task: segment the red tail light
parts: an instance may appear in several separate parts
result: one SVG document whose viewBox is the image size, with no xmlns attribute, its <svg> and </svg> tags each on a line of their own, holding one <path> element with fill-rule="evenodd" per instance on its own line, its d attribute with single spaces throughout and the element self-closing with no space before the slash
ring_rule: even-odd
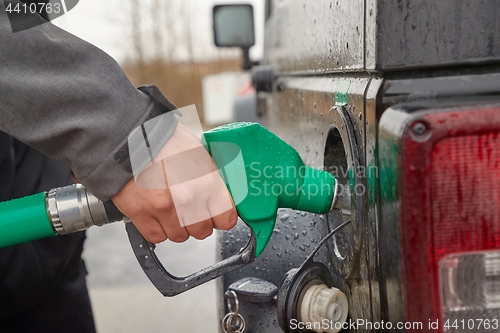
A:
<svg viewBox="0 0 500 333">
<path fill-rule="evenodd" d="M 423 327 L 431 331 L 436 321 L 441 331 L 462 331 L 466 329 L 478 329 L 479 322 L 469 323 L 469 319 L 499 320 L 498 312 L 494 318 L 486 313 L 479 319 L 477 310 L 488 310 L 487 293 L 476 296 L 476 301 L 471 303 L 465 295 L 459 302 L 463 306 L 449 307 L 446 302 L 449 298 L 467 294 L 471 287 L 465 277 L 456 276 L 474 268 L 474 259 L 478 262 L 475 267 L 483 270 L 476 275 L 484 275 L 484 260 L 475 256 L 469 266 L 463 266 L 462 272 L 454 272 L 452 277 L 448 276 L 450 260 L 449 255 L 455 255 L 455 265 L 459 263 L 462 256 L 456 257 L 458 253 L 500 249 L 500 108 L 489 108 L 429 113 L 423 115 L 410 124 L 404 140 L 401 191 L 403 198 L 401 226 L 403 250 L 407 321 L 424 323 Z M 475 289 L 488 292 L 486 286 Z M 500 275 L 491 279 L 500 279 Z M 493 266 L 500 263 L 493 261 Z"/>
<path fill-rule="evenodd" d="M 447 254 L 455 252 L 494 249 L 500 249 L 500 128 L 486 133 L 457 136 L 444 139 L 434 145 L 431 156 L 430 172 L 431 182 L 431 211 L 433 224 L 434 244 L 434 254 L 440 258 Z"/>
<path fill-rule="evenodd" d="M 459 110 L 433 110 L 412 114 L 403 133 L 400 155 L 400 222 L 402 273 L 407 322 L 421 322 L 423 330 L 430 332 L 500 331 L 500 142 L 500 106 Z"/>
</svg>

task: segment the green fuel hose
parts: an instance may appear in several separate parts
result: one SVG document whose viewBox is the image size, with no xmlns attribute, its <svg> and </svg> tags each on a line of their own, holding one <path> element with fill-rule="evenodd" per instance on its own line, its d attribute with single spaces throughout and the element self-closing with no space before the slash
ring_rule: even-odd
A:
<svg viewBox="0 0 500 333">
<path fill-rule="evenodd" d="M 25 197 L 4 202 L 0 202 L 0 248 L 57 235 L 62 235 L 85 230 L 95 225 L 100 226 L 123 219 L 123 215 L 118 210 L 111 201 L 103 203 L 79 184 L 76 184 Z"/>
<path fill-rule="evenodd" d="M 12 245 L 57 235 L 48 217 L 46 206 L 46 192 L 33 195 L 0 203 L 0 248 L 7 247 Z"/>
</svg>

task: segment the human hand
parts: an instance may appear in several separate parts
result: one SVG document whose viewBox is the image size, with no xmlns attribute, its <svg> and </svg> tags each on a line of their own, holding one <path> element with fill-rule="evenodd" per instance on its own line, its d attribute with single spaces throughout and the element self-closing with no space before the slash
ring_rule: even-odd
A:
<svg viewBox="0 0 500 333">
<path fill-rule="evenodd" d="M 159 243 L 167 239 L 177 242 L 182 242 L 188 239 L 190 235 L 197 239 L 203 239 L 211 235 L 214 229 L 228 230 L 236 224 L 238 216 L 229 192 L 217 171 L 209 154 L 201 144 L 199 139 L 179 123 L 174 133 L 150 166 L 140 173 L 136 178 L 129 181 L 112 199 L 117 208 L 131 220 L 147 241 L 154 243 Z"/>
</svg>

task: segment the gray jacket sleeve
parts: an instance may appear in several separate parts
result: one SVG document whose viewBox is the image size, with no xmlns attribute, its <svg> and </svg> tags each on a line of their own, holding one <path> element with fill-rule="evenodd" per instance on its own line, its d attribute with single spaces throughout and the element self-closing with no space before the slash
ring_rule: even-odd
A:
<svg viewBox="0 0 500 333">
<path fill-rule="evenodd" d="M 133 176 L 128 155 L 127 138 L 130 133 L 148 119 L 175 108 L 153 85 L 139 90 L 134 88 L 116 62 L 109 56 L 99 49 L 49 23 L 39 25 L 29 29 L 13 33 L 5 8 L 4 1 L 0 1 L 0 129 L 32 147 L 54 158 L 67 161 L 78 179 L 100 199 L 106 200 L 118 192 Z"/>
</svg>

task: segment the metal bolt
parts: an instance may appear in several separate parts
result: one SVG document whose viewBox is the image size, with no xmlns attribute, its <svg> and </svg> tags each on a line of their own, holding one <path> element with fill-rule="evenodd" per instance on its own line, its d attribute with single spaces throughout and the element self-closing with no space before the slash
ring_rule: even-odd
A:
<svg viewBox="0 0 500 333">
<path fill-rule="evenodd" d="M 424 124 L 420 122 L 418 122 L 413 126 L 412 130 L 415 135 L 420 136 L 426 133 L 427 130 L 427 126 Z"/>
<path fill-rule="evenodd" d="M 247 252 L 243 254 L 242 257 L 243 262 L 247 263 L 248 262 L 250 261 L 251 257 L 250 258 L 250 253 Z"/>
</svg>

